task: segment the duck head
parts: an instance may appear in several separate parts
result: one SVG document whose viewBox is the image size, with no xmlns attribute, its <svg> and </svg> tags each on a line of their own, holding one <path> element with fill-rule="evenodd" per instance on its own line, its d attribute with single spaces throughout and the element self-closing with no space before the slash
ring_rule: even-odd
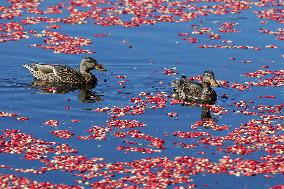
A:
<svg viewBox="0 0 284 189">
<path fill-rule="evenodd" d="M 219 85 L 215 79 L 214 73 L 211 71 L 208 70 L 204 72 L 203 77 L 203 83 L 211 83 L 210 84 L 210 86 L 213 87 L 219 87 Z M 204 84 L 206 85 L 208 84 Z"/>
<path fill-rule="evenodd" d="M 102 65 L 97 63 L 96 59 L 95 59 L 91 57 L 86 57 L 82 59 L 80 65 L 80 72 L 83 73 L 90 73 L 91 70 L 95 69 L 101 71 L 107 71 Z"/>
</svg>

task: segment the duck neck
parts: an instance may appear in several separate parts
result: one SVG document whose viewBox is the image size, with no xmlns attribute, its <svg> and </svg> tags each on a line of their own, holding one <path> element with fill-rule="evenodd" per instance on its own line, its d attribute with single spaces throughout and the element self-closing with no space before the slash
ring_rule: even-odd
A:
<svg viewBox="0 0 284 189">
<path fill-rule="evenodd" d="M 80 70 L 80 73 L 84 75 L 89 75 L 91 73 L 84 71 L 86 70 Z"/>
<path fill-rule="evenodd" d="M 203 76 L 201 79 L 201 83 L 203 84 L 207 82 L 207 81 Z"/>
<path fill-rule="evenodd" d="M 86 65 L 82 64 L 80 64 L 80 73 L 83 74 L 91 74 L 91 70 L 86 67 Z"/>
<path fill-rule="evenodd" d="M 86 67 L 84 66 L 80 66 L 80 73 L 83 74 L 91 74 L 90 70 L 86 69 Z"/>
</svg>

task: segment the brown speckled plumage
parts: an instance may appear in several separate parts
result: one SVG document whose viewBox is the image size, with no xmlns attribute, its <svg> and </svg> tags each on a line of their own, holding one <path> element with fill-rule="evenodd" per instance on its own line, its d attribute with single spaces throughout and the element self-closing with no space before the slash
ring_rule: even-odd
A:
<svg viewBox="0 0 284 189">
<path fill-rule="evenodd" d="M 213 86 L 218 86 L 218 84 L 215 79 L 214 74 L 212 71 L 205 71 L 203 77 L 202 83 L 199 83 L 192 81 L 185 77 L 182 77 L 181 79 L 173 81 L 172 84 L 174 91 L 173 98 L 186 101 L 192 102 L 205 103 L 210 104 L 214 104 L 217 98 L 216 92 L 210 87 Z"/>
<path fill-rule="evenodd" d="M 94 59 L 90 57 L 83 58 L 80 64 L 80 69 L 78 69 L 62 65 L 44 64 L 35 63 L 31 64 L 24 64 L 23 66 L 28 69 L 37 80 L 41 80 L 41 81 L 58 83 L 75 84 L 89 84 L 96 83 L 97 79 L 91 72 L 92 69 L 96 69 L 98 70 L 105 71 L 105 69 L 101 67 L 101 65 L 97 63 L 98 62 Z"/>
</svg>

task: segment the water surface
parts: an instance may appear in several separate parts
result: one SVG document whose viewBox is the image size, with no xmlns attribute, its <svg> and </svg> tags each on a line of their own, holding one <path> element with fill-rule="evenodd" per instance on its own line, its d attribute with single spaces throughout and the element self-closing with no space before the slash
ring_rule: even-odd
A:
<svg viewBox="0 0 284 189">
<path fill-rule="evenodd" d="M 258 79 L 244 77 L 245 73 L 263 69 L 262 65 L 268 65 L 267 70 L 279 70 L 283 68 L 283 54 L 281 58 L 282 40 L 276 40 L 274 35 L 268 35 L 257 32 L 261 28 L 266 27 L 274 30 L 281 26 L 278 22 L 270 21 L 265 25 L 261 24 L 259 18 L 251 11 L 262 9 L 255 6 L 253 9 L 243 10 L 241 14 L 215 15 L 200 17 L 189 22 L 177 23 L 158 23 L 154 25 L 142 25 L 138 27 L 128 28 L 120 26 L 101 26 L 90 23 L 79 25 L 73 25 L 63 24 L 57 31 L 73 36 L 81 36 L 92 40 L 92 44 L 86 48 L 97 52 L 91 55 L 81 54 L 56 54 L 50 50 L 27 47 L 34 43 L 42 43 L 42 39 L 36 38 L 4 43 L 0 43 L 0 63 L 2 67 L 0 71 L 0 110 L 4 112 L 12 112 L 30 119 L 26 121 L 20 121 L 12 117 L 1 117 L 0 124 L 2 132 L 6 129 L 18 129 L 37 138 L 47 141 L 52 141 L 58 144 L 68 144 L 78 151 L 78 155 L 83 155 L 88 158 L 103 157 L 106 163 L 128 162 L 145 158 L 166 157 L 172 160 L 180 156 L 187 156 L 207 158 L 212 162 L 216 163 L 225 156 L 254 160 L 258 161 L 260 156 L 271 155 L 263 150 L 246 155 L 218 152 L 215 147 L 208 145 L 201 145 L 196 148 L 186 149 L 176 146 L 175 142 L 195 143 L 196 139 L 181 139 L 172 135 L 173 131 L 185 131 L 190 132 L 205 131 L 216 137 L 223 136 L 253 119 L 262 119 L 258 116 L 235 113 L 239 109 L 234 106 L 234 102 L 245 101 L 254 101 L 253 107 L 260 104 L 271 105 L 283 105 L 283 87 L 251 87 L 247 90 L 243 91 L 227 87 L 215 88 L 218 95 L 217 105 L 224 107 L 229 112 L 221 115 L 210 114 L 216 121 L 218 125 L 229 125 L 229 131 L 217 131 L 201 127 L 194 131 L 190 126 L 200 120 L 201 108 L 178 105 L 170 105 L 170 98 L 172 91 L 170 83 L 181 75 L 192 76 L 200 75 L 206 70 L 213 70 L 217 80 L 226 80 L 231 84 L 236 82 L 243 84 L 247 81 L 254 81 Z M 145 123 L 146 127 L 132 128 L 139 130 L 145 134 L 165 140 L 164 149 L 157 149 L 162 152 L 148 154 L 120 151 L 116 148 L 121 145 L 128 145 L 125 140 L 134 140 L 130 138 L 125 139 L 114 136 L 114 132 L 125 132 L 132 129 L 114 129 L 108 133 L 105 140 L 79 140 L 77 136 L 88 135 L 87 130 L 96 125 L 106 128 L 111 115 L 94 111 L 96 108 L 133 106 L 131 98 L 138 97 L 141 92 L 148 92 L 153 94 L 162 93 L 167 95 L 168 102 L 164 108 L 156 109 L 147 108 L 142 115 L 126 115 L 119 119 L 135 120 Z M 104 100 L 93 103 L 83 103 L 78 99 L 79 89 L 65 94 L 51 94 L 31 87 L 32 77 L 21 65 L 26 63 L 37 62 L 63 64 L 76 67 L 84 56 L 91 56 L 95 58 L 107 68 L 107 72 L 92 72 L 98 77 L 98 85 L 91 90 Z M 283 177 L 279 172 L 272 174 L 272 178 L 265 178 L 263 173 L 252 176 L 221 174 L 202 173 L 190 176 L 198 188 L 218 188 L 267 188 L 283 183 Z M 177 35 L 182 32 L 192 32 L 192 25 L 213 28 L 216 32 L 223 22 L 235 22 L 239 24 L 235 27 L 242 32 L 234 33 L 220 33 L 221 40 L 211 40 L 204 36 L 199 36 L 200 43 L 190 44 Z M 41 182 L 46 181 L 57 184 L 77 185 L 80 178 L 71 173 L 62 170 L 48 171 L 44 174 L 22 173 L 9 169 L 1 169 L 1 174 L 13 174 Z M 26 169 L 30 168 L 37 169 L 45 165 L 41 162 L 25 160 L 23 154 L 11 154 L 2 152 L 0 156 L 1 164 L 13 167 Z M 218 44 L 224 39 L 229 39 L 240 45 L 250 45 L 263 48 L 261 50 L 225 49 L 213 48 L 207 49 L 197 48 L 201 44 Z M 68 130 L 75 134 L 69 139 L 64 139 L 54 136 L 50 132 L 57 129 Z M 48 120 L 57 120 L 61 123 L 56 127 L 48 126 L 42 124 Z M 178 75 L 164 75 L 164 68 L 175 68 Z M 40 30 L 44 29 L 45 23 L 25 27 Z M 121 80 L 116 76 L 126 76 L 124 88 L 117 83 Z M 148 141 L 137 141 L 142 143 L 142 147 L 156 148 L 150 146 Z M 283 117 L 272 121 L 272 125 L 281 124 Z M 279 47 L 275 49 L 264 48 L 271 43 Z M 168 116 L 168 112 L 175 112 L 179 115 L 173 118 Z M 106 33 L 107 37 L 94 37 L 94 34 Z M 258 97 L 272 95 L 275 99 L 260 98 Z M 280 136 L 283 132 L 277 131 L 274 136 Z M 102 178 L 88 180 L 92 183 Z M 77 123 L 71 123 L 73 119 L 81 121 Z M 43 9 L 50 3 L 44 2 Z M 187 186 L 187 184 L 178 184 L 175 186 Z M 229 98 L 221 98 L 225 93 Z M 10 20 L 1 20 L 3 24 Z M 78 183 L 86 188 L 90 186 Z M 276 153 L 272 156 L 282 155 Z M 225 143 L 229 146 L 234 144 Z"/>
</svg>

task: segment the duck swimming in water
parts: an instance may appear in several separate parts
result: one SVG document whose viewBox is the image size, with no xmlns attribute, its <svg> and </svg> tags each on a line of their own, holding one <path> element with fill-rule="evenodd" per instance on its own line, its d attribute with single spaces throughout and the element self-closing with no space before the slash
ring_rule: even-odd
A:
<svg viewBox="0 0 284 189">
<path fill-rule="evenodd" d="M 173 98 L 190 102 L 194 102 L 210 104 L 214 104 L 217 99 L 217 97 L 216 92 L 210 87 L 215 87 L 219 86 L 212 71 L 205 71 L 203 75 L 202 82 L 200 83 L 195 82 L 190 80 L 184 76 L 180 79 L 172 82 L 172 85 L 174 89 L 174 93 L 172 96 Z"/>
<path fill-rule="evenodd" d="M 86 57 L 81 60 L 80 67 L 79 69 L 73 68 L 68 66 L 51 64 L 41 64 L 37 63 L 29 64 L 24 64 L 23 67 L 27 68 L 36 79 L 39 80 L 47 82 L 58 83 L 62 83 L 76 85 L 86 85 L 95 84 L 97 80 L 97 79 L 91 72 L 91 70 L 95 69 L 101 71 L 105 71 L 107 70 L 102 67 L 102 65 L 97 63 L 97 62 L 94 58 L 90 57 Z"/>
</svg>

